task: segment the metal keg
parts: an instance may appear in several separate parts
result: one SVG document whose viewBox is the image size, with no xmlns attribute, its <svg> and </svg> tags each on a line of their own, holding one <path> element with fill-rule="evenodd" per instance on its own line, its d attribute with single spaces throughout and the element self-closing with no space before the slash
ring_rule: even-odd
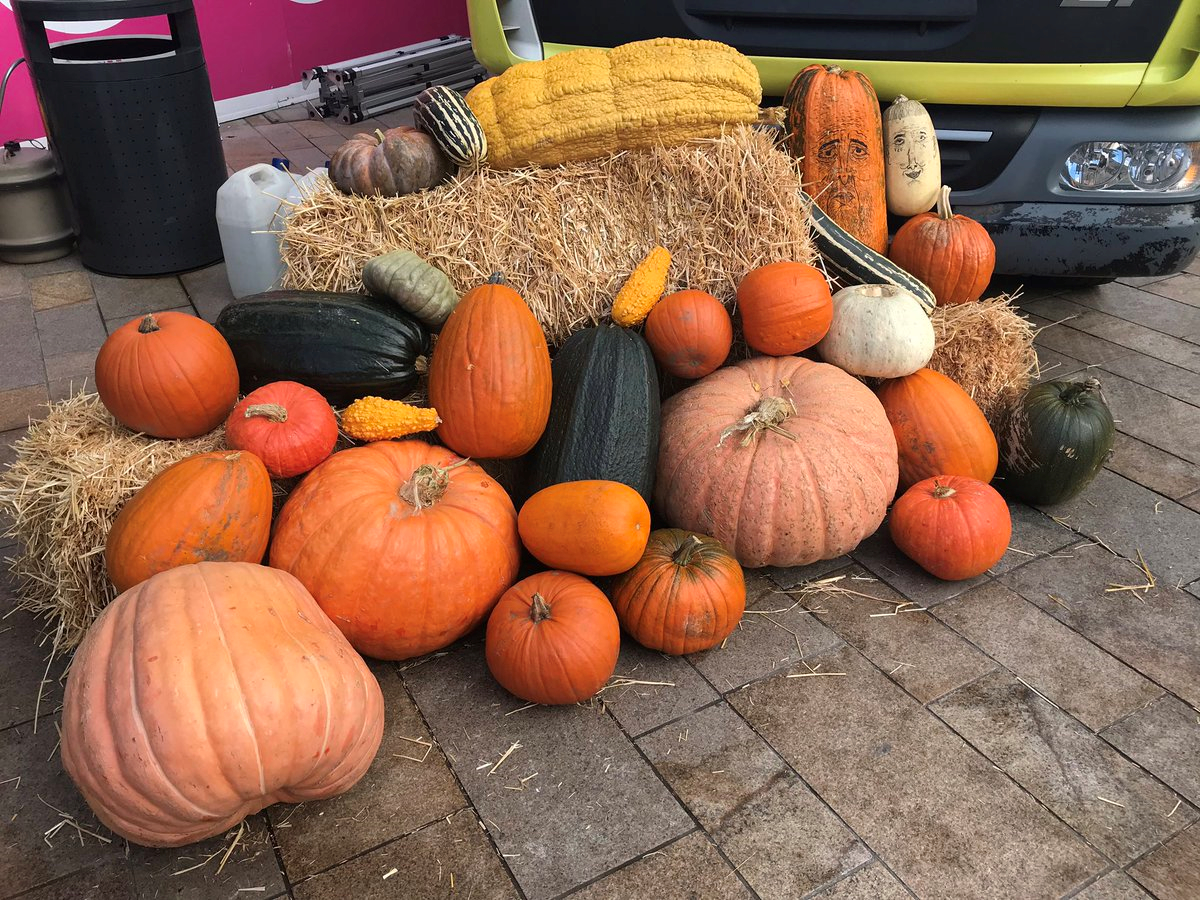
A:
<svg viewBox="0 0 1200 900">
<path fill-rule="evenodd" d="M 59 258 L 70 252 L 75 236 L 71 224 L 69 207 L 63 181 L 56 169 L 52 155 L 46 150 L 23 148 L 13 151 L 10 145 L 0 156 L 0 261 L 17 264 L 42 262 Z"/>
</svg>

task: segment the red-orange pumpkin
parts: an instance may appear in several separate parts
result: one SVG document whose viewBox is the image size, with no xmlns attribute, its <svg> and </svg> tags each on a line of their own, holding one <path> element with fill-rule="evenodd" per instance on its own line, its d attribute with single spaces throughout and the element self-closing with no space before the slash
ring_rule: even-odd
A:
<svg viewBox="0 0 1200 900">
<path fill-rule="evenodd" d="M 716 647 L 731 633 L 741 619 L 745 608 L 746 590 L 741 566 L 720 542 L 710 537 L 679 529 L 659 529 L 651 533 L 643 558 L 615 584 L 612 596 L 618 618 L 627 632 L 643 646 L 670 654 L 685 654 Z"/>
<path fill-rule="evenodd" d="M 527 453 L 543 434 L 549 414 L 551 398 L 551 373 L 549 352 L 541 327 L 520 294 L 494 277 L 487 283 L 468 292 L 447 319 L 433 351 L 429 375 L 429 402 L 443 420 L 437 431 L 442 441 L 462 456 L 478 458 L 513 458 Z"/>
<path fill-rule="evenodd" d="M 593 576 L 614 575 L 628 570 L 641 558 L 650 534 L 651 515 L 646 502 L 636 490 L 622 483 L 602 480 L 583 480 L 552 485 L 532 495 L 521 508 L 518 521 L 520 537 L 526 548 L 541 562 L 547 566 Z"/>
<path fill-rule="evenodd" d="M 936 212 L 925 212 L 912 217 L 899 228 L 893 240 L 889 254 L 891 259 L 924 283 L 934 292 L 938 306 L 979 300 L 991 279 L 995 263 L 995 245 L 990 235 L 982 225 L 966 216 L 954 214 L 950 205 L 950 189 L 943 186 Z"/>
<path fill-rule="evenodd" d="M 111 334 L 100 349 L 95 365 L 97 391 L 106 408 L 125 427 L 160 438 L 188 438 L 206 434 L 222 423 L 237 400 L 239 379 L 235 359 L 226 341 L 214 327 L 194 316 L 176 312 L 161 312 L 125 324 Z"/>
<path fill-rule="evenodd" d="M 279 515 L 270 553 L 270 564 L 296 575 L 360 653 L 383 659 L 405 659 L 440 649 L 475 628 L 516 577 L 520 554 L 516 510 L 504 489 L 479 466 L 420 440 L 379 442 L 338 452 L 308 474 L 289 497 Z"/>
<path fill-rule="evenodd" d="M 800 159 L 804 188 L 836 223 L 868 247 L 880 253 L 886 252 L 888 238 L 882 122 L 879 102 L 870 80 L 861 72 L 844 70 L 837 66 L 813 64 L 798 72 L 784 97 L 786 138 L 789 152 Z"/>
<path fill-rule="evenodd" d="M 272 490 L 269 475 L 261 460 L 247 451 L 218 451 L 191 456 L 162 471 L 125 503 L 108 533 L 105 554 L 108 576 L 118 591 L 124 591 L 164 570 L 203 561 L 229 561 L 262 562 L 270 534 L 272 507 Z"/>
<path fill-rule="evenodd" d="M 896 490 L 897 472 L 895 439 L 881 405 L 866 385 L 833 366 L 796 357 L 756 357 L 719 370 L 664 402 L 655 494 L 656 505 L 669 525 L 715 536 L 746 567 L 800 565 L 846 553 L 877 529 Z"/>
<path fill-rule="evenodd" d="M 229 562 L 183 566 L 158 574 L 117 598 L 101 612 L 72 660 L 62 711 L 61 754 L 64 767 L 98 818 L 120 836 L 150 847 L 180 846 L 224 833 L 242 819 L 276 802 L 296 803 L 332 797 L 349 789 L 364 775 L 376 755 L 383 733 L 383 697 L 374 676 L 305 590 L 288 574 L 257 565 Z"/>
<path fill-rule="evenodd" d="M 950 475 L 930 478 L 913 485 L 894 504 L 889 521 L 889 531 L 897 548 L 931 574 L 944 580 L 963 580 L 981 575 L 1001 560 L 1008 548 L 1012 529 L 1009 509 L 1000 494 L 984 482 L 968 477 Z"/>
<path fill-rule="evenodd" d="M 617 617 L 604 593 L 586 579 L 576 574 L 552 570 L 538 573 L 515 584 L 503 595 L 489 617 L 486 635 L 486 661 L 494 677 L 509 692 L 526 701 L 543 704 L 568 704 L 583 701 L 594 695 L 613 674 L 619 653 L 620 635 Z"/>
<path fill-rule="evenodd" d="M 935 370 L 924 368 L 910 375 L 885 381 L 876 390 L 894 431 L 899 457 L 900 489 L 905 490 L 917 482 L 936 475 L 963 475 L 988 483 L 994 477 L 998 463 L 998 444 L 990 425 L 976 403 L 956 382 Z"/>
<path fill-rule="evenodd" d="M 337 419 L 330 405 L 319 392 L 296 382 L 283 381 L 265 385 L 247 395 L 233 410 L 226 423 L 226 443 L 230 448 L 249 450 L 261 459 L 272 477 L 289 478 L 308 472 L 332 453 L 338 437 Z"/>
<path fill-rule="evenodd" d="M 658 363 L 667 372 L 682 378 L 695 379 L 705 376 L 720 367 L 729 354 L 733 336 L 732 322 L 726 309 L 716 297 L 700 290 L 684 290 L 662 297 L 646 318 L 644 335 Z"/>
<path fill-rule="evenodd" d="M 747 344 L 758 352 L 775 356 L 785 356 L 798 353 L 818 343 L 828 333 L 833 317 L 832 297 L 827 281 L 818 269 L 803 263 L 785 261 L 769 264 L 753 270 L 744 277 L 737 289 L 737 303 Z"/>
</svg>

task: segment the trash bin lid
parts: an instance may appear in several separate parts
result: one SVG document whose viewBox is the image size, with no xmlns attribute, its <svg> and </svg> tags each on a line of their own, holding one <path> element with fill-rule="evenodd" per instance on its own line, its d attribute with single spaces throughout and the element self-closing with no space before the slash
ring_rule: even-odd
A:
<svg viewBox="0 0 1200 900">
<path fill-rule="evenodd" d="M 53 157 L 50 151 L 24 147 L 10 156 L 5 151 L 0 151 L 0 188 L 27 184 L 31 182 L 54 176 L 56 171 Z"/>
</svg>

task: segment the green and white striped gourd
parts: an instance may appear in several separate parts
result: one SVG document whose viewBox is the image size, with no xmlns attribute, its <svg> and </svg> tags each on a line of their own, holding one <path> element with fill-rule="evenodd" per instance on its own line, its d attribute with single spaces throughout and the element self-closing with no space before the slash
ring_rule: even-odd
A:
<svg viewBox="0 0 1200 900">
<path fill-rule="evenodd" d="M 362 281 L 367 291 L 374 296 L 389 299 L 427 326 L 434 329 L 440 328 L 459 301 L 459 297 L 445 274 L 409 250 L 397 249 L 368 261 L 362 272 Z"/>
<path fill-rule="evenodd" d="M 417 128 L 433 137 L 448 158 L 460 166 L 480 166 L 486 161 L 488 151 L 486 137 L 480 123 L 462 96 L 457 91 L 442 85 L 435 85 L 422 92 L 414 101 L 414 122 Z"/>
</svg>

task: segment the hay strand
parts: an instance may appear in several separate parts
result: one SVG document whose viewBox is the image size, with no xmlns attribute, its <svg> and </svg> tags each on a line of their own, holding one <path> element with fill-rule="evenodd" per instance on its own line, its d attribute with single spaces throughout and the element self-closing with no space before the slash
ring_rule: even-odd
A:
<svg viewBox="0 0 1200 900">
<path fill-rule="evenodd" d="M 457 292 L 466 292 L 497 270 L 527 300 L 553 345 L 560 345 L 572 332 L 606 318 L 619 287 L 642 258 L 657 244 L 672 252 L 668 292 L 686 287 L 708 291 L 732 307 L 736 284 L 752 268 L 779 260 L 813 261 L 807 211 L 799 193 L 800 175 L 797 162 L 776 148 L 771 135 L 742 125 L 722 137 L 551 168 L 465 171 L 438 189 L 395 198 L 343 195 L 328 185 L 298 204 L 285 223 L 283 257 L 288 266 L 287 288 L 362 292 L 361 269 L 367 260 L 395 248 L 408 248 L 447 274 Z"/>
<path fill-rule="evenodd" d="M 31 424 L 27 434 L 15 442 L 16 460 L 0 476 L 0 511 L 11 517 L 10 533 L 17 538 L 16 555 L 8 561 L 18 584 L 17 605 L 47 619 L 54 656 L 76 647 L 93 620 L 116 593 L 107 578 L 103 552 L 109 529 L 123 503 L 163 468 L 194 454 L 222 448 L 224 440 L 223 428 L 196 439 L 163 442 L 125 429 L 114 420 L 95 394 L 81 393 L 50 406 L 48 416 Z"/>
</svg>

